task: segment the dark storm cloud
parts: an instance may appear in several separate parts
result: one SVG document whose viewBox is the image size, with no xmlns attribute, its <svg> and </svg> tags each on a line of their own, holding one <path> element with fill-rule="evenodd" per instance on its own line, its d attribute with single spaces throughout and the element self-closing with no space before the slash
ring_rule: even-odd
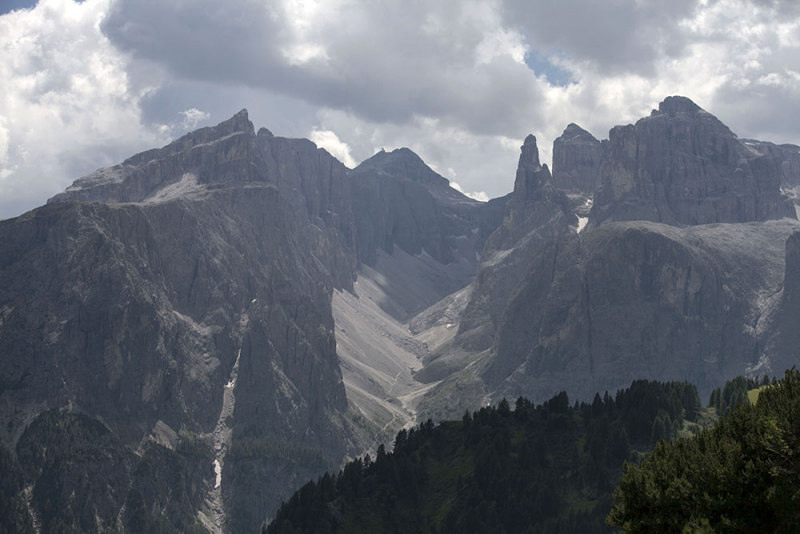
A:
<svg viewBox="0 0 800 534">
<path fill-rule="evenodd" d="M 543 49 L 558 49 L 576 61 L 588 61 L 594 68 L 607 74 L 628 72 L 650 76 L 655 74 L 653 61 L 665 56 L 672 57 L 680 55 L 688 43 L 679 26 L 680 21 L 692 15 L 698 4 L 698 0 L 673 0 L 668 2 L 660 0 L 564 0 L 553 2 L 546 0 L 507 0 L 504 4 L 504 16 L 507 24 L 518 29 L 534 45 Z"/>
<path fill-rule="evenodd" d="M 173 74 L 184 79 L 247 85 L 297 97 L 315 105 L 347 110 L 369 121 L 403 123 L 417 115 L 442 117 L 478 133 L 507 133 L 522 118 L 529 124 L 541 99 L 532 72 L 523 64 L 501 55 L 478 62 L 478 53 L 487 31 L 486 21 L 461 2 L 372 2 L 335 8 L 305 33 L 292 27 L 292 16 L 283 5 L 244 1 L 220 3 L 202 2 L 163 3 L 152 0 L 118 0 L 112 4 L 102 29 L 116 46 L 138 58 L 162 64 Z"/>
</svg>

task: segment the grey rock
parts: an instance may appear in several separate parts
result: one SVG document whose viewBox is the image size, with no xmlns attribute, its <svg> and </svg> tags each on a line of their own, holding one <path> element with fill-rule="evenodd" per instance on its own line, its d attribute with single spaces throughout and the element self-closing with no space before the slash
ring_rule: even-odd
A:
<svg viewBox="0 0 800 534">
<path fill-rule="evenodd" d="M 449 181 L 432 170 L 411 150 L 404 148 L 389 152 L 381 151 L 350 172 L 354 210 L 358 213 L 357 226 L 360 260 L 368 264 L 374 264 L 379 248 L 390 254 L 396 245 L 409 254 L 416 255 L 425 252 L 440 262 L 446 264 L 456 261 L 459 256 L 472 263 L 476 263 L 476 253 L 480 252 L 487 237 L 499 223 L 497 203 L 482 203 L 467 197 L 449 186 Z"/>
<path fill-rule="evenodd" d="M 540 164 L 536 139 L 530 134 L 522 147 L 513 192 L 506 204 L 502 223 L 487 240 L 473 285 L 470 300 L 461 317 L 458 334 L 458 342 L 471 350 L 482 350 L 491 346 L 495 331 L 507 301 L 522 275 L 530 258 L 548 240 L 568 233 L 571 226 L 577 225 L 577 219 L 572 212 L 569 200 L 563 191 L 554 187 L 548 167 Z"/>
<path fill-rule="evenodd" d="M 759 362 L 759 323 L 765 298 L 779 290 L 783 275 L 783 241 L 799 227 L 796 221 L 784 220 L 765 223 L 705 225 L 680 229 L 666 225 L 644 222 L 614 223 L 551 241 L 532 259 L 527 272 L 503 314 L 491 360 L 482 377 L 497 395 L 525 395 L 540 401 L 564 389 L 575 399 L 587 399 L 597 391 L 614 391 L 635 379 L 690 380 L 705 394 L 725 380 L 744 372 Z"/>
<path fill-rule="evenodd" d="M 773 159 L 779 162 L 781 175 L 781 183 L 786 188 L 797 188 L 800 184 L 800 146 L 792 144 L 783 144 L 779 145 L 768 142 L 749 139 L 742 139 L 742 142 L 749 147 L 755 149 L 760 153 Z"/>
<path fill-rule="evenodd" d="M 572 122 L 553 143 L 553 184 L 557 187 L 570 192 L 591 196 L 594 192 L 601 176 L 605 162 L 608 145 L 604 145 L 588 132 Z"/>
<path fill-rule="evenodd" d="M 98 418 L 126 445 L 135 449 L 157 424 L 207 437 L 215 430 L 234 363 L 239 362 L 235 408 L 226 423 L 231 429 L 230 457 L 223 469 L 222 498 L 228 508 L 228 526 L 235 531 L 254 529 L 302 481 L 338 464 L 354 445 L 346 414 L 347 401 L 335 349 L 331 298 L 334 287 L 352 288 L 356 264 L 356 234 L 345 167 L 308 141 L 256 135 L 244 112 L 216 127 L 199 130 L 161 149 L 134 156 L 113 171 L 82 179 L 46 206 L 0 224 L 0 349 L 5 367 L 0 397 L 16 410 L 4 411 L 3 428 L 24 429 L 22 417 L 48 407 L 70 407 Z M 13 445 L 22 431 L 4 434 L 4 442 Z M 306 451 L 301 456 L 284 451 Z"/>
<path fill-rule="evenodd" d="M 674 96 L 666 98 L 651 115 L 638 121 L 636 125 L 616 126 L 609 133 L 610 150 L 589 220 L 590 227 L 614 221 L 645 220 L 680 226 L 724 222 L 761 221 L 786 217 L 796 218 L 793 206 L 780 191 L 781 165 L 775 158 L 760 153 L 739 140 L 723 123 L 685 97 Z"/>
</svg>

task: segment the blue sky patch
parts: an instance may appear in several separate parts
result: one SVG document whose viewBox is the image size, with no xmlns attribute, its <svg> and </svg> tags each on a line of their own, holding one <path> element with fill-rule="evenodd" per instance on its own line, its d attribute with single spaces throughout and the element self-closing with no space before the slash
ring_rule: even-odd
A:
<svg viewBox="0 0 800 534">
<path fill-rule="evenodd" d="M 24 9 L 27 8 L 31 8 L 35 6 L 37 2 L 36 0 L 0 0 L 0 16 L 14 10 Z"/>
<path fill-rule="evenodd" d="M 544 74 L 549 82 L 553 85 L 560 86 L 566 86 L 574 80 L 571 72 L 551 63 L 541 54 L 537 52 L 527 52 L 524 58 L 525 64 L 538 75 Z"/>
</svg>

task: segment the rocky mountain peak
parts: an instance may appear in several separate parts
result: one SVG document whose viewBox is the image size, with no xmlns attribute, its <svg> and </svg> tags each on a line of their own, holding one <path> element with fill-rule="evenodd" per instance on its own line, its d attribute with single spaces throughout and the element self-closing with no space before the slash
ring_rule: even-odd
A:
<svg viewBox="0 0 800 534">
<path fill-rule="evenodd" d="M 249 119 L 248 109 L 244 108 L 229 119 L 217 125 L 214 129 L 221 133 L 229 130 L 230 133 L 239 132 L 248 132 L 253 133 L 255 132 L 253 124 Z"/>
<path fill-rule="evenodd" d="M 610 132 L 608 161 L 604 168 L 588 224 L 595 227 L 606 222 L 628 220 L 646 220 L 678 226 L 728 222 L 762 221 L 787 217 L 795 218 L 793 207 L 780 190 L 782 161 L 770 155 L 760 153 L 744 143 L 723 123 L 685 97 L 674 96 L 665 99 L 651 116 L 640 120 L 634 125 L 613 128 Z"/>
<path fill-rule="evenodd" d="M 388 152 L 381 150 L 360 164 L 354 171 L 375 170 L 403 179 L 408 179 L 426 185 L 449 186 L 449 181 L 434 171 L 414 152 L 408 148 L 404 147 Z"/>
<path fill-rule="evenodd" d="M 695 113 L 704 111 L 689 98 L 682 96 L 669 96 L 659 104 L 659 111 L 653 110 L 651 115 L 664 114 L 672 116 L 678 113 Z"/>
<path fill-rule="evenodd" d="M 140 165 L 152 160 L 159 159 L 185 151 L 195 146 L 221 140 L 236 134 L 244 134 L 255 135 L 254 126 L 250 120 L 247 109 L 243 109 L 230 118 L 214 126 L 206 127 L 190 132 L 162 148 L 145 151 L 123 161 L 122 165 Z"/>
<path fill-rule="evenodd" d="M 565 140 L 570 140 L 579 137 L 587 140 L 591 140 L 596 141 L 593 135 L 578 125 L 574 123 L 569 123 L 563 132 L 561 138 Z"/>
<path fill-rule="evenodd" d="M 553 186 L 551 173 L 546 165 L 540 165 L 536 140 L 533 135 L 529 135 L 522 146 L 513 192 L 506 203 L 502 221 L 486 242 L 469 301 L 462 315 L 458 333 L 458 343 L 472 350 L 486 350 L 491 344 L 505 305 L 520 279 L 529 260 L 542 245 L 549 240 L 565 234 L 578 222 L 564 191 Z"/>
<path fill-rule="evenodd" d="M 459 248 L 456 237 L 476 236 L 472 231 L 483 220 L 481 203 L 450 187 L 450 182 L 425 164 L 421 158 L 407 147 L 389 151 L 381 150 L 349 172 L 355 211 L 360 214 L 358 227 L 359 259 L 369 265 L 376 260 L 375 254 L 381 249 L 391 254 L 395 245 L 407 253 L 414 255 L 426 252 L 432 257 L 445 264 L 455 260 L 454 251 Z M 481 246 L 487 234 L 480 237 L 469 246 Z M 471 262 L 479 248 L 470 252 L 462 251 Z"/>
</svg>

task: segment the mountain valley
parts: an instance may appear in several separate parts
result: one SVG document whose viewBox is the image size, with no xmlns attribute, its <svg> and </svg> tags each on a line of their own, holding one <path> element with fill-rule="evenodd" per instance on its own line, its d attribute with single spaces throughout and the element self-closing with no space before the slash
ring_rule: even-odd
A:
<svg viewBox="0 0 800 534">
<path fill-rule="evenodd" d="M 40 208 L 0 223 L 0 433 L 3 463 L 12 474 L 4 488 L 16 532 L 258 531 L 298 487 L 392 441 L 399 431 L 425 421 L 460 420 L 464 413 L 523 396 L 538 404 L 564 392 L 575 402 L 626 388 L 635 380 L 692 382 L 703 399 L 733 376 L 778 375 L 795 365 L 800 301 L 800 239 L 794 192 L 800 188 L 800 148 L 739 138 L 719 120 L 684 97 L 675 96 L 634 125 L 614 127 L 605 141 L 571 123 L 553 145 L 553 170 L 541 162 L 535 136 L 524 139 L 512 194 L 481 203 L 460 193 L 409 149 L 379 152 L 351 170 L 309 140 L 276 137 L 264 127 L 256 131 L 245 110 L 215 127 L 204 128 L 80 179 Z"/>
</svg>

